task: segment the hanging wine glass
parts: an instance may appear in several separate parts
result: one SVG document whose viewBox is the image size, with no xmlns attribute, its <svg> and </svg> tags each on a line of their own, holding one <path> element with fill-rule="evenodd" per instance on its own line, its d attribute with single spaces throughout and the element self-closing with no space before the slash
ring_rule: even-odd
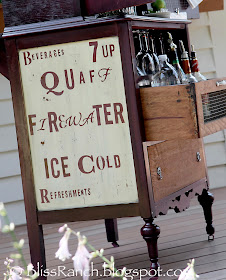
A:
<svg viewBox="0 0 226 280">
<path fill-rule="evenodd" d="M 163 55 L 167 54 L 165 52 L 164 44 L 163 40 L 164 40 L 162 33 L 160 33 L 159 39 L 160 45 L 160 49 L 161 53 L 159 54 Z"/>
<path fill-rule="evenodd" d="M 149 47 L 150 47 L 149 51 L 151 54 L 152 55 L 155 67 L 155 73 L 159 72 L 160 70 L 160 65 L 158 57 L 156 53 L 155 45 L 154 43 L 154 39 L 152 35 L 150 33 L 149 38 Z"/>
<path fill-rule="evenodd" d="M 145 51 L 143 43 L 143 32 L 138 30 L 137 32 L 139 40 L 139 43 L 140 49 L 136 55 L 136 63 L 139 70 L 138 70 L 139 72 L 144 74 L 145 75 L 147 74 L 145 73 L 147 72 L 143 71 L 142 66 L 142 61 L 145 54 Z"/>
<path fill-rule="evenodd" d="M 146 47 L 145 53 L 142 58 L 142 71 L 148 75 L 154 75 L 155 71 L 155 68 L 154 61 L 151 54 L 150 55 L 150 50 L 148 38 L 148 34 L 147 32 L 143 32 L 143 37 L 145 40 L 145 49 Z"/>
<path fill-rule="evenodd" d="M 143 39 L 143 32 L 139 30 L 135 31 L 133 31 L 134 35 L 134 39 L 137 39 L 138 37 L 139 43 L 139 50 L 136 55 L 136 67 L 138 76 L 139 76 L 136 81 L 139 87 L 150 86 L 152 81 L 149 75 L 148 76 L 145 70 L 144 72 L 143 65 L 143 57 L 145 56 L 146 52 L 144 48 Z"/>
</svg>

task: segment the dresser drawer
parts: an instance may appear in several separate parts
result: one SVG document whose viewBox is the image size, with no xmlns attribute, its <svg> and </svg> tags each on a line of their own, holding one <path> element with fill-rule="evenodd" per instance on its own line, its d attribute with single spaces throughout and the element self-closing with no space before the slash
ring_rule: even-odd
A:
<svg viewBox="0 0 226 280">
<path fill-rule="evenodd" d="M 149 193 L 153 195 L 154 201 L 156 202 L 206 177 L 205 157 L 202 139 L 191 139 L 187 140 L 181 140 L 163 141 L 158 143 L 154 142 L 144 142 L 144 150 L 146 162 L 146 166 L 149 188 Z"/>
</svg>

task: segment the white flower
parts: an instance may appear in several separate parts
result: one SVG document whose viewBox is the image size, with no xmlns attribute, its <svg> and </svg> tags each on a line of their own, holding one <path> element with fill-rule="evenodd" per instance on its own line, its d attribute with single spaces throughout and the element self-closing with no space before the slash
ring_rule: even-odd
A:
<svg viewBox="0 0 226 280">
<path fill-rule="evenodd" d="M 8 279 L 9 280 L 21 280 L 22 278 L 21 276 L 23 272 L 23 268 L 22 268 L 18 266 L 19 267 L 14 267 L 10 269 L 10 273 L 9 273 L 10 275 Z"/>
<path fill-rule="evenodd" d="M 61 259 L 59 260 L 65 261 L 65 260 L 70 258 L 71 256 L 71 255 L 68 248 L 68 242 L 71 232 L 71 231 L 68 227 L 64 235 L 60 241 L 59 244 L 59 248 L 57 252 L 55 253 L 55 257 Z"/>
<path fill-rule="evenodd" d="M 196 280 L 200 277 L 195 273 L 194 268 L 194 264 L 195 260 L 193 258 L 191 262 L 191 263 L 186 264 L 188 265 L 186 269 L 183 270 L 178 279 L 179 280 Z"/>
<path fill-rule="evenodd" d="M 14 242 L 14 244 L 13 242 L 14 248 L 19 249 L 21 249 L 23 246 L 25 241 L 26 240 L 22 239 L 18 242 Z"/>
<path fill-rule="evenodd" d="M 2 216 L 6 216 L 6 211 L 3 203 L 1 201 L 0 204 L 0 215 Z"/>
<path fill-rule="evenodd" d="M 4 225 L 3 229 L 2 227 L 2 232 L 5 233 L 9 233 L 11 230 L 11 232 L 14 231 L 15 227 L 14 223 L 10 223 L 9 225 Z"/>
<path fill-rule="evenodd" d="M 74 267 L 75 271 L 79 272 L 82 277 L 83 275 L 83 280 L 88 280 L 89 278 L 89 266 L 90 260 L 92 257 L 92 256 L 88 251 L 86 247 L 85 248 L 86 239 L 85 237 L 81 237 L 80 234 L 77 234 L 78 238 L 78 245 L 77 250 L 73 258 L 72 258 L 74 262 Z"/>
<path fill-rule="evenodd" d="M 14 223 L 10 223 L 9 227 L 10 231 L 14 231 L 15 227 L 15 224 Z"/>
<path fill-rule="evenodd" d="M 8 266 L 9 265 L 13 263 L 14 261 L 11 259 L 7 257 L 6 258 L 5 262 L 4 260 L 4 265 Z"/>
<path fill-rule="evenodd" d="M 27 270 L 28 272 L 32 271 L 34 267 L 32 263 L 29 263 L 27 266 Z"/>
<path fill-rule="evenodd" d="M 3 202 L 0 202 L 0 211 L 4 210 L 4 206 Z"/>
<path fill-rule="evenodd" d="M 66 229 L 68 228 L 67 224 L 65 224 L 59 228 L 58 231 L 59 233 L 63 233 L 65 230 Z"/>
</svg>

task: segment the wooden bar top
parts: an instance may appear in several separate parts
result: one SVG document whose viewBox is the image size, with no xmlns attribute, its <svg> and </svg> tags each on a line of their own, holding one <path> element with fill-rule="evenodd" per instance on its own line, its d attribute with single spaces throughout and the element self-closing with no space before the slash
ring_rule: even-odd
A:
<svg viewBox="0 0 226 280">
<path fill-rule="evenodd" d="M 129 16 L 121 17 L 116 16 L 112 17 L 108 17 L 98 18 L 90 17 L 86 17 L 84 21 L 82 17 L 76 17 L 64 19 L 61 19 L 44 22 L 35 23 L 16 26 L 9 27 L 5 27 L 3 36 L 4 38 L 8 37 L 25 35 L 30 34 L 48 31 L 52 31 L 65 29 L 70 28 L 78 28 L 95 25 L 108 24 L 116 22 L 128 21 L 132 21 L 134 26 L 142 26 L 144 23 L 149 25 L 154 24 L 159 24 L 159 26 L 164 25 L 172 25 L 176 25 L 175 28 L 184 28 L 185 24 L 191 23 L 189 20 L 179 20 L 164 18 L 153 17 L 141 16 L 133 16 Z"/>
</svg>

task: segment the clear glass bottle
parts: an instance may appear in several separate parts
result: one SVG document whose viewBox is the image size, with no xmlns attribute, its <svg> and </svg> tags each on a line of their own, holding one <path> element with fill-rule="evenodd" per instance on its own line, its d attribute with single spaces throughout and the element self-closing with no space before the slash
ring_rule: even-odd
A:
<svg viewBox="0 0 226 280">
<path fill-rule="evenodd" d="M 182 51 L 181 58 L 182 68 L 185 74 L 188 81 L 188 83 L 193 83 L 197 82 L 197 79 L 191 74 L 191 70 L 190 65 L 188 53 L 185 49 L 184 46 L 183 41 L 180 40 L 179 43 Z"/>
<path fill-rule="evenodd" d="M 194 45 L 191 45 L 191 71 L 193 75 L 197 80 L 198 81 L 205 81 L 206 79 L 200 72 L 197 58 L 196 53 L 194 49 Z"/>
<path fill-rule="evenodd" d="M 172 64 L 175 69 L 176 70 L 181 84 L 188 84 L 188 80 L 181 66 L 180 65 L 177 52 L 177 46 L 173 41 L 173 39 L 171 33 L 167 32 L 169 37 L 168 41 L 170 50 L 169 49 L 171 56 Z"/>
<path fill-rule="evenodd" d="M 159 55 L 160 68 L 160 72 L 155 75 L 158 75 L 160 82 L 160 86 L 173 85 L 180 84 L 180 81 L 177 73 L 174 67 L 168 62 L 168 58 L 167 55 L 163 54 L 165 55 Z"/>
</svg>

